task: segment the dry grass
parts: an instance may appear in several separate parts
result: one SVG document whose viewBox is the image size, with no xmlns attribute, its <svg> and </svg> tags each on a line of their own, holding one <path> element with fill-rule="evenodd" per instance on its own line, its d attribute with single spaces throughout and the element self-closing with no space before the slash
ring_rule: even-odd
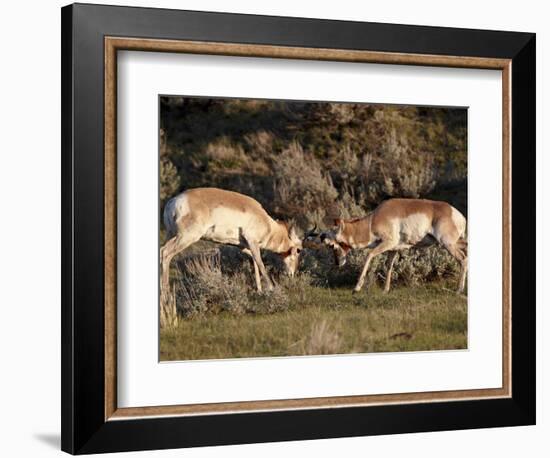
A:
<svg viewBox="0 0 550 458">
<path fill-rule="evenodd" d="M 303 353 L 309 355 L 315 355 L 334 354 L 340 351 L 342 339 L 338 333 L 331 329 L 326 318 L 313 324 L 311 330 L 304 347 Z"/>
<path fill-rule="evenodd" d="M 454 294 L 457 277 L 456 262 L 442 249 L 435 247 L 402 255 L 396 263 L 392 289 L 388 295 L 381 292 L 386 270 L 386 256 L 375 257 L 364 293 L 352 296 L 352 290 L 364 261 L 365 253 L 354 252 L 346 266 L 340 269 L 334 267 L 330 252 L 305 250 L 299 273 L 293 279 L 282 274 L 275 255 L 264 254 L 265 262 L 276 285 L 274 292 L 255 292 L 253 273 L 248 260 L 234 248 L 212 249 L 202 244 L 195 253 L 188 254 L 177 262 L 171 276 L 173 294 L 161 308 L 161 358 L 171 360 L 348 353 L 354 352 L 423 350 L 466 348 L 467 297 Z"/>
<path fill-rule="evenodd" d="M 349 288 L 328 288 L 317 286 L 302 286 L 296 290 L 286 289 L 291 306 L 276 313 L 247 313 L 240 315 L 225 312 L 209 315 L 200 315 L 181 320 L 175 328 L 161 330 L 161 360 L 181 360 L 326 354 L 463 349 L 467 347 L 467 302 L 465 296 L 455 294 L 449 288 L 453 285 L 443 282 L 435 282 L 429 285 L 414 287 L 399 286 L 386 295 L 376 284 L 360 295 L 353 295 Z"/>
<path fill-rule="evenodd" d="M 160 301 L 160 325 L 161 329 L 172 329 L 178 326 L 180 320 L 180 316 L 177 310 L 176 301 L 176 297 L 174 291 L 173 291 L 161 296 Z"/>
</svg>

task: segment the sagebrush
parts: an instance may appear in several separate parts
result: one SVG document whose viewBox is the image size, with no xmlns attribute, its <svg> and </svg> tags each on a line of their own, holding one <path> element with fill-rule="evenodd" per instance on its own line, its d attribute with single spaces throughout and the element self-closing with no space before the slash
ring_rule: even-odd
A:
<svg viewBox="0 0 550 458">
<path fill-rule="evenodd" d="M 258 200 L 272 217 L 295 223 L 302 233 L 314 226 L 330 229 L 335 218 L 363 217 L 384 200 L 395 196 L 445 200 L 467 217 L 467 109 L 456 108 L 384 105 L 357 103 L 296 102 L 164 96 L 160 98 L 160 215 L 165 202 L 177 193 L 193 187 L 218 187 L 246 194 Z M 170 273 L 171 292 L 161 300 L 161 351 L 164 359 L 323 354 L 354 352 L 465 348 L 467 319 L 465 298 L 449 293 L 447 286 L 458 279 L 459 264 L 440 246 L 401 252 L 395 264 L 392 281 L 395 287 L 387 296 L 379 292 L 387 271 L 387 255 L 375 257 L 369 269 L 366 292 L 353 296 L 351 292 L 367 257 L 364 250 L 352 251 L 344 268 L 336 268 L 331 251 L 303 249 L 298 274 L 293 278 L 286 277 L 279 257 L 268 252 L 261 253 L 276 288 L 272 292 L 256 293 L 250 260 L 235 248 L 197 242 L 177 257 Z M 161 244 L 165 241 L 161 222 Z"/>
</svg>

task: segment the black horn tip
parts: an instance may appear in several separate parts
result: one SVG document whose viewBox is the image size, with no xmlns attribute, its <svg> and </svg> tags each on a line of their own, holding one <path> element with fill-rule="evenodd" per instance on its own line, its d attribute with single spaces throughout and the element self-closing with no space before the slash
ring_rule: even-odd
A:
<svg viewBox="0 0 550 458">
<path fill-rule="evenodd" d="M 317 230 L 318 228 L 316 223 L 313 228 L 306 231 L 304 236 L 305 238 L 310 237 L 315 237 L 319 234 L 317 234 Z"/>
</svg>

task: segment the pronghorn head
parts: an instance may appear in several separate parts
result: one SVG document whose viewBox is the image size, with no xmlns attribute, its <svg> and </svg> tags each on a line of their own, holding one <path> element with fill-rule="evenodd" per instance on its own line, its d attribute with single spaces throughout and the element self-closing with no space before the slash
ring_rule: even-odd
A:
<svg viewBox="0 0 550 458">
<path fill-rule="evenodd" d="M 343 234 L 345 222 L 343 219 L 335 219 L 335 228 L 329 231 L 322 232 L 320 235 L 320 239 L 323 244 L 332 248 L 334 256 L 335 265 L 342 268 L 346 263 L 348 253 L 351 251 L 352 247 L 347 242 Z"/>
<path fill-rule="evenodd" d="M 323 247 L 323 245 L 320 241 L 321 232 L 318 231 L 317 224 L 315 224 L 313 228 L 306 231 L 302 240 L 304 248 L 319 249 Z"/>
<path fill-rule="evenodd" d="M 346 262 L 346 257 L 351 248 L 343 239 L 342 228 L 345 220 L 335 219 L 336 227 L 331 230 L 329 230 L 318 232 L 316 224 L 313 229 L 307 231 L 303 239 L 303 243 L 304 247 L 314 249 L 321 249 L 325 247 L 328 247 L 333 250 L 336 265 L 342 267 Z"/>
<path fill-rule="evenodd" d="M 298 268 L 300 258 L 300 254 L 302 250 L 303 246 L 302 239 L 298 236 L 294 226 L 289 227 L 288 223 L 282 223 L 287 230 L 288 239 L 290 247 L 287 251 L 281 253 L 287 272 L 289 276 L 293 277 Z"/>
</svg>

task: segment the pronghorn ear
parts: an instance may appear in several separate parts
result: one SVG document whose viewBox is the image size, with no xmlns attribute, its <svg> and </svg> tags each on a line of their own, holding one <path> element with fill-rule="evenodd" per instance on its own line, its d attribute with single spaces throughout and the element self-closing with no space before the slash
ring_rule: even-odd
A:
<svg viewBox="0 0 550 458">
<path fill-rule="evenodd" d="M 295 224 L 293 220 L 292 219 L 288 221 L 282 220 L 276 220 L 277 222 L 278 223 L 284 227 L 285 227 L 289 234 L 294 231 L 295 233 Z"/>
<path fill-rule="evenodd" d="M 340 218 L 336 218 L 335 220 L 334 218 L 334 225 L 338 227 L 343 226 L 344 222 L 344 220 Z"/>
<path fill-rule="evenodd" d="M 289 226 L 288 222 L 281 220 L 277 220 L 278 223 L 282 225 L 288 230 L 290 229 Z"/>
<path fill-rule="evenodd" d="M 290 227 L 287 225 L 288 232 L 291 239 L 295 239 L 299 238 L 298 234 L 294 225 L 290 226 Z"/>
</svg>

